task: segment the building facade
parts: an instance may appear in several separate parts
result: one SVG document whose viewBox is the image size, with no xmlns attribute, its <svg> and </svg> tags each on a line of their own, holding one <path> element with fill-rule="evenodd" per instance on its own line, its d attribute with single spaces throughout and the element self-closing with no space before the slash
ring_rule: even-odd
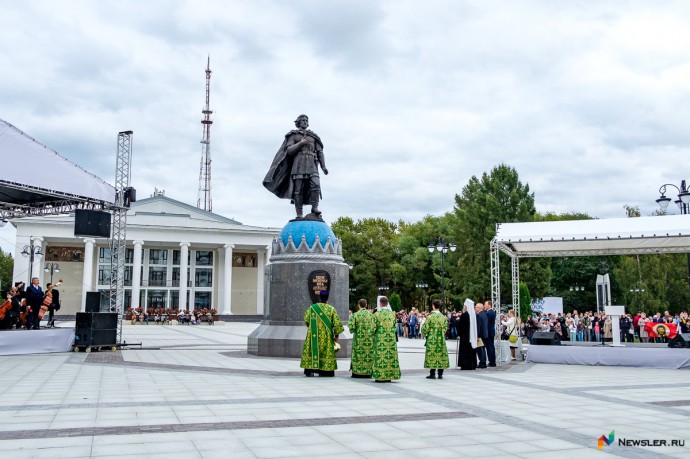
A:
<svg viewBox="0 0 690 459">
<path fill-rule="evenodd" d="M 222 216 L 210 213 L 159 194 L 132 204 L 127 216 L 127 239 L 125 269 L 125 308 L 168 308 L 184 310 L 214 308 L 222 315 L 263 315 L 264 289 L 264 270 L 273 238 L 277 236 L 281 229 L 248 226 Z M 17 230 L 13 280 L 29 283 L 31 277 L 38 277 L 45 289 L 45 283 L 63 281 L 58 288 L 61 293 L 61 315 L 69 315 L 85 310 L 86 293 L 92 291 L 109 292 L 111 276 L 111 251 L 108 239 L 74 236 L 74 215 L 60 215 L 22 218 L 11 221 Z M 107 304 L 107 296 L 102 295 L 102 301 Z M 31 252 L 41 255 L 34 255 L 31 264 Z"/>
</svg>

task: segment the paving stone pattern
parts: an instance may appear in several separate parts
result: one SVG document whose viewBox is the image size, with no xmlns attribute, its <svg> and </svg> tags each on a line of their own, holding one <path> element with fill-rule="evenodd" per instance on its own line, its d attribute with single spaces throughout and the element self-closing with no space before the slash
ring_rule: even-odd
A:
<svg viewBox="0 0 690 459">
<path fill-rule="evenodd" d="M 170 458 L 392 457 L 519 458 L 690 458 L 690 375 L 687 371 L 608 367 L 590 367 L 517 363 L 473 372 L 447 370 L 442 381 L 425 379 L 423 340 L 400 339 L 399 352 L 403 376 L 399 382 L 379 384 L 349 377 L 349 360 L 339 360 L 336 378 L 304 378 L 297 359 L 253 357 L 246 354 L 246 337 L 258 324 L 230 323 L 217 327 L 150 325 L 124 326 L 124 340 L 142 345 L 117 351 L 0 357 L 0 418 L 0 458 L 162 457 Z M 612 445 L 597 450 L 597 439 L 615 430 L 616 439 L 685 440 L 685 447 L 639 447 Z M 455 343 L 448 343 L 454 360 Z"/>
</svg>

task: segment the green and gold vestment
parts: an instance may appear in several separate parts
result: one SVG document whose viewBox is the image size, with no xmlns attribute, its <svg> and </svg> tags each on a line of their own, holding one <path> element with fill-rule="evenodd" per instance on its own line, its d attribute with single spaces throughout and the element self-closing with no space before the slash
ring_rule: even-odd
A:
<svg viewBox="0 0 690 459">
<path fill-rule="evenodd" d="M 337 369 L 334 346 L 334 337 L 343 332 L 344 328 L 338 315 L 334 307 L 325 303 L 315 303 L 305 312 L 304 321 L 308 328 L 301 359 L 300 367 L 306 369 L 332 371 Z"/>
<path fill-rule="evenodd" d="M 396 334 L 396 314 L 389 309 L 382 309 L 374 314 L 377 325 L 374 342 L 374 360 L 372 377 L 376 380 L 389 380 L 400 379 L 401 375 L 397 351 Z"/>
<path fill-rule="evenodd" d="M 373 358 L 374 337 L 376 330 L 376 320 L 373 314 L 369 311 L 365 309 L 360 309 L 349 318 L 348 325 L 349 330 L 353 337 L 352 346 L 351 369 L 353 374 L 358 375 L 371 375 L 373 370 Z"/>
<path fill-rule="evenodd" d="M 422 328 L 422 332 L 426 338 L 426 350 L 425 355 L 424 368 L 433 369 L 444 369 L 449 368 L 449 359 L 445 336 L 448 326 L 447 318 L 439 312 L 433 311 L 426 319 Z"/>
</svg>

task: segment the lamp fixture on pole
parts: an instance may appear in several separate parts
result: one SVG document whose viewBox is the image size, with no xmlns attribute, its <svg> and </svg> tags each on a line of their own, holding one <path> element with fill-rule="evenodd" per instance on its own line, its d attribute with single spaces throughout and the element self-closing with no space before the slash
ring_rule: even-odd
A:
<svg viewBox="0 0 690 459">
<path fill-rule="evenodd" d="M 422 290 L 422 309 L 425 310 L 426 308 L 426 290 L 429 286 L 428 283 L 424 282 L 417 282 L 416 284 L 416 288 Z"/>
<path fill-rule="evenodd" d="M 451 242 L 446 241 L 441 236 L 435 245 L 433 244 L 428 246 L 428 250 L 431 254 L 432 252 L 437 251 L 441 253 L 442 269 L 442 303 L 445 308 L 446 304 L 445 299 L 445 273 L 444 262 L 445 254 L 449 251 L 453 252 L 457 250 L 457 245 Z"/>
<path fill-rule="evenodd" d="M 46 273 L 50 273 L 50 282 L 52 285 L 53 281 L 53 277 L 54 273 L 59 273 L 60 271 L 59 264 L 57 263 L 52 262 L 46 264 L 44 270 Z"/>
<path fill-rule="evenodd" d="M 680 210 L 680 215 L 685 215 L 690 214 L 690 193 L 686 185 L 686 180 L 682 180 L 679 187 L 672 184 L 664 184 L 659 188 L 659 192 L 661 195 L 656 201 L 664 212 L 666 211 L 672 199 L 665 195 L 668 185 L 678 190 L 678 198 L 675 202 Z M 687 254 L 688 275 L 687 279 L 689 288 L 690 288 L 690 253 Z"/>
<path fill-rule="evenodd" d="M 33 276 L 33 266 L 35 258 L 43 256 L 43 253 L 40 246 L 36 245 L 30 244 L 24 246 L 21 254 L 25 257 L 29 257 L 29 280 L 27 285 L 31 285 L 31 281 Z"/>
</svg>

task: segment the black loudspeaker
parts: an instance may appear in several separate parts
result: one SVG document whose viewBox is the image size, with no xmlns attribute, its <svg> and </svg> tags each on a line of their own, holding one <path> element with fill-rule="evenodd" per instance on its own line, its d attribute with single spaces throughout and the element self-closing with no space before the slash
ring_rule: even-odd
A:
<svg viewBox="0 0 690 459">
<path fill-rule="evenodd" d="M 95 237 L 110 238 L 111 228 L 111 214 L 107 212 L 81 209 L 77 209 L 75 212 L 74 236 L 90 236 Z"/>
<path fill-rule="evenodd" d="M 92 328 L 94 329 L 117 329 L 117 313 L 93 313 Z"/>
<path fill-rule="evenodd" d="M 677 334 L 668 344 L 668 348 L 690 348 L 690 333 L 685 333 L 681 334 Z"/>
<path fill-rule="evenodd" d="M 560 345 L 560 341 L 556 337 L 556 332 L 534 332 L 532 339 L 532 344 L 537 345 Z"/>
<path fill-rule="evenodd" d="M 117 327 L 117 313 L 96 313 L 80 312 L 76 314 L 76 328 L 112 329 Z"/>
<path fill-rule="evenodd" d="M 76 328 L 91 328 L 92 324 L 92 320 L 93 316 L 92 313 L 86 312 L 78 312 L 76 315 Z"/>
<path fill-rule="evenodd" d="M 117 313 L 98 313 L 80 312 L 76 314 L 75 343 L 76 346 L 90 346 L 115 345 L 117 338 L 117 322 L 118 320 Z"/>
<path fill-rule="evenodd" d="M 86 292 L 85 311 L 88 313 L 96 313 L 100 312 L 100 308 L 101 292 Z"/>
<path fill-rule="evenodd" d="M 89 346 L 112 345 L 117 344 L 117 329 L 105 329 L 101 330 L 90 328 L 77 328 L 75 331 L 75 345 L 82 346 Z"/>
</svg>

